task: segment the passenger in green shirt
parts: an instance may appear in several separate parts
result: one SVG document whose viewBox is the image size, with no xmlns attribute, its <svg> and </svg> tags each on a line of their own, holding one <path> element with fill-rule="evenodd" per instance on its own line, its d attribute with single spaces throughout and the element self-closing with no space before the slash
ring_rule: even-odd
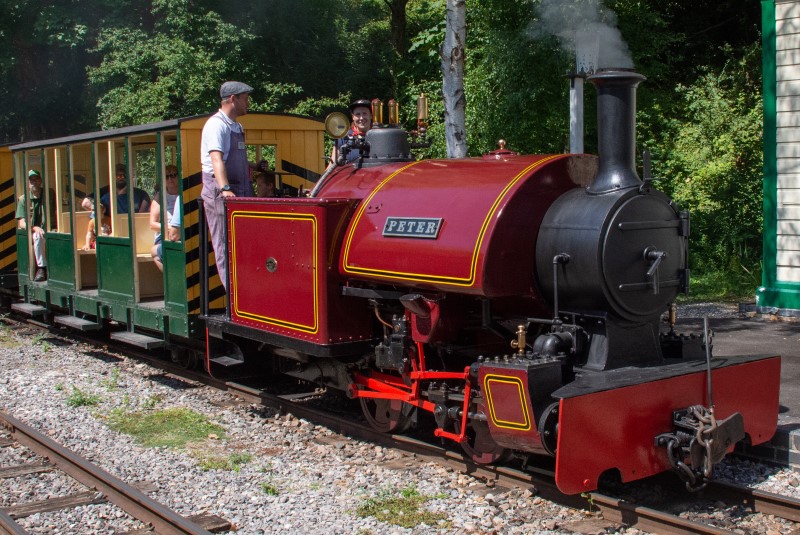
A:
<svg viewBox="0 0 800 535">
<path fill-rule="evenodd" d="M 39 282 L 47 279 L 47 269 L 44 234 L 47 223 L 46 215 L 43 204 L 44 200 L 43 196 L 42 179 L 39 171 L 31 169 L 28 174 L 30 197 L 30 211 L 27 217 L 31 225 L 30 232 L 33 245 L 37 268 L 33 280 Z M 26 229 L 25 193 L 18 198 L 16 213 L 19 229 Z M 51 217 L 55 218 L 56 201 L 54 192 L 51 188 L 49 202 Z"/>
</svg>

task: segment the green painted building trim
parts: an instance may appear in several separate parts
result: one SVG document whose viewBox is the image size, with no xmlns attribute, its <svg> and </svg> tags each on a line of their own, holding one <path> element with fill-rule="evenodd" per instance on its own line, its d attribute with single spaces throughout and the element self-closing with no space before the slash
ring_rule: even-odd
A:
<svg viewBox="0 0 800 535">
<path fill-rule="evenodd" d="M 763 94 L 763 219 L 764 232 L 762 283 L 763 287 L 771 287 L 776 282 L 777 218 L 777 147 L 776 44 L 776 12 L 774 0 L 762 0 L 762 72 Z"/>
<path fill-rule="evenodd" d="M 776 28 L 776 7 L 775 0 L 762 0 L 762 68 L 764 124 L 763 135 L 763 252 L 762 286 L 756 291 L 756 302 L 759 307 L 781 309 L 800 309 L 800 284 L 777 281 L 777 200 L 778 180 L 777 157 L 777 76 L 776 53 L 777 49 Z"/>
</svg>

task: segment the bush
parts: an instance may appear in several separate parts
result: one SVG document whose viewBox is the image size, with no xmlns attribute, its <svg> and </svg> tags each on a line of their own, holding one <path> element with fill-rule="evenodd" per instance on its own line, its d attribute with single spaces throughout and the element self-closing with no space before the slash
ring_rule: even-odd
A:
<svg viewBox="0 0 800 535">
<path fill-rule="evenodd" d="M 678 85 L 677 92 L 682 99 L 678 118 L 662 119 L 667 126 L 661 133 L 658 143 L 662 150 L 655 151 L 655 175 L 666 178 L 662 185 L 679 205 L 691 212 L 690 265 L 697 272 L 747 273 L 758 269 L 762 246 L 762 104 L 760 90 L 760 79 L 751 75 L 758 72 L 759 49 L 755 46 L 739 61 L 732 60 L 720 70 L 705 69 L 692 85 Z"/>
</svg>

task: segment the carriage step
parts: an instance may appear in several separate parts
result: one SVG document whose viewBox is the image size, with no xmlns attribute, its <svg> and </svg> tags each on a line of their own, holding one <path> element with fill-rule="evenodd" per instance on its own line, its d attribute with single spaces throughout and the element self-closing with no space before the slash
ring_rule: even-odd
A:
<svg viewBox="0 0 800 535">
<path fill-rule="evenodd" d="M 210 359 L 212 363 L 213 362 L 227 367 L 242 364 L 245 362 L 243 360 L 237 359 L 227 356 L 222 356 Z"/>
<path fill-rule="evenodd" d="M 46 313 L 47 309 L 39 305 L 28 303 L 14 303 L 10 306 L 12 310 L 32 317 L 42 316 Z"/>
<path fill-rule="evenodd" d="M 98 330 L 102 327 L 99 323 L 69 315 L 60 315 L 54 317 L 54 322 L 81 331 L 89 331 Z"/>
<path fill-rule="evenodd" d="M 121 331 L 119 332 L 113 332 L 110 336 L 112 340 L 116 340 L 124 343 L 146 349 L 154 349 L 164 347 L 164 340 L 142 334 L 125 331 Z"/>
</svg>

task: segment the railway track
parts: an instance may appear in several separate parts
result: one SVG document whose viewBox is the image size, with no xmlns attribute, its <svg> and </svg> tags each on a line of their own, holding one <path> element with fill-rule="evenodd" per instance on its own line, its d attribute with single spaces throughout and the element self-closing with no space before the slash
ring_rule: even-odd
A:
<svg viewBox="0 0 800 535">
<path fill-rule="evenodd" d="M 285 395 L 273 394 L 235 379 L 216 378 L 200 372 L 189 370 L 146 352 L 127 346 L 112 346 L 111 350 L 147 361 L 162 372 L 228 392 L 247 402 L 272 408 L 323 425 L 338 433 L 389 448 L 394 448 L 427 460 L 431 460 L 472 476 L 494 486 L 510 488 L 517 487 L 529 489 L 541 498 L 569 507 L 587 510 L 595 513 L 585 521 L 600 528 L 634 527 L 641 530 L 661 534 L 683 533 L 716 534 L 733 532 L 702 522 L 696 521 L 668 512 L 668 504 L 659 504 L 654 507 L 634 503 L 600 492 L 587 493 L 581 496 L 567 496 L 559 492 L 555 485 L 552 472 L 545 469 L 532 467 L 516 468 L 477 465 L 468 460 L 459 453 L 418 438 L 381 433 L 350 418 L 333 415 L 329 412 L 302 403 L 303 395 Z M 750 512 L 768 514 L 794 522 L 800 522 L 800 500 L 719 482 L 712 482 L 697 498 L 703 500 L 741 506 Z M 93 339 L 71 332 L 68 337 L 86 342 Z M 52 328 L 45 324 L 34 322 L 38 326 Z"/>
<path fill-rule="evenodd" d="M 642 530 L 665 535 L 677 534 L 728 534 L 734 532 L 716 526 L 688 519 L 666 512 L 662 509 L 638 505 L 600 493 L 595 492 L 588 495 L 593 507 L 597 509 L 604 518 L 620 524 L 632 526 Z M 697 497 L 715 503 L 724 503 L 728 506 L 739 506 L 751 513 L 760 513 L 773 516 L 794 522 L 800 522 L 800 500 L 795 499 L 759 490 L 718 481 L 712 481 Z"/>
<path fill-rule="evenodd" d="M 0 533 L 21 534 L 27 533 L 16 520 L 33 514 L 108 502 L 122 509 L 132 517 L 148 526 L 144 529 L 128 532 L 129 535 L 155 532 L 163 535 L 206 534 L 229 530 L 232 524 L 214 515 L 201 515 L 185 518 L 162 504 L 152 499 L 140 489 L 128 484 L 84 459 L 5 412 L 0 412 L 0 428 L 6 432 L 6 436 L 0 436 L 0 447 L 10 447 L 18 442 L 46 461 L 3 467 L 0 471 L 0 477 L 5 478 L 25 476 L 59 470 L 85 486 L 87 490 L 64 496 L 17 505 L 0 511 Z"/>
<path fill-rule="evenodd" d="M 296 396 L 284 396 L 271 394 L 235 381 L 213 378 L 201 373 L 181 369 L 157 359 L 153 364 L 185 379 L 201 382 L 218 389 L 225 390 L 248 402 L 265 406 L 323 425 L 341 434 L 389 448 L 395 448 L 428 460 L 433 460 L 484 481 L 494 486 L 528 488 L 540 497 L 568 507 L 586 509 L 595 512 L 596 516 L 587 518 L 586 523 L 601 528 L 617 528 L 625 526 L 660 534 L 728 534 L 732 531 L 682 517 L 665 511 L 665 507 L 654 508 L 639 505 L 599 492 L 570 496 L 563 494 L 556 488 L 552 471 L 530 467 L 519 469 L 501 466 L 476 465 L 459 453 L 414 437 L 382 433 L 345 417 L 334 416 L 325 411 L 299 403 Z M 753 513 L 762 513 L 800 523 L 800 500 L 722 482 L 711 482 L 697 498 L 713 502 L 722 502 L 730 506 L 738 505 Z M 675 477 L 675 484 L 681 486 Z"/>
</svg>

